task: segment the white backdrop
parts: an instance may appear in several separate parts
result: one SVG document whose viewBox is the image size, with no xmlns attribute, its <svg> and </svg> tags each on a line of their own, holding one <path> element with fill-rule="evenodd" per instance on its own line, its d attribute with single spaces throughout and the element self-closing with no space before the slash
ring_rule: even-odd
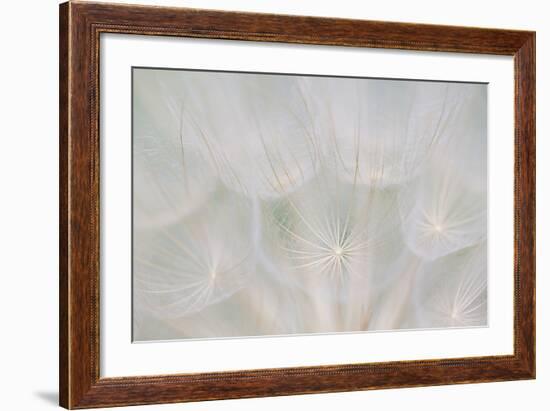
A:
<svg viewBox="0 0 550 411">
<path fill-rule="evenodd" d="M 4 5 L 1 30 L 3 51 L 0 73 L 1 128 L 0 173 L 3 192 L 0 217 L 0 232 L 3 284 L 1 288 L 2 322 L 1 378 L 3 386 L 2 408 L 13 410 L 55 409 L 57 400 L 57 297 L 57 231 L 58 184 L 57 105 L 57 1 L 28 0 L 24 2 L 9 2 Z M 532 29 L 537 30 L 538 102 L 538 210 L 550 208 L 550 184 L 542 185 L 550 173 L 550 163 L 544 160 L 550 153 L 549 141 L 541 137 L 550 134 L 550 121 L 541 114 L 550 112 L 550 80 L 543 74 L 550 71 L 550 29 L 547 24 L 550 14 L 544 8 L 545 2 L 524 0 L 519 8 L 517 2 L 493 1 L 483 2 L 467 0 L 460 2 L 415 1 L 359 2 L 340 0 L 336 2 L 276 0 L 205 0 L 201 1 L 164 0 L 141 2 L 146 3 L 294 14 L 334 16 L 400 21 Z M 538 255 L 537 312 L 538 379 L 533 381 L 408 389 L 214 402 L 194 404 L 141 407 L 145 409 L 215 410 L 298 409 L 397 409 L 422 407 L 427 410 L 482 409 L 486 407 L 502 410 L 524 408 L 540 410 L 550 388 L 550 364 L 548 353 L 550 330 L 550 281 L 545 274 L 550 268 L 550 257 L 544 254 L 550 226 L 548 213 L 538 212 Z"/>
</svg>

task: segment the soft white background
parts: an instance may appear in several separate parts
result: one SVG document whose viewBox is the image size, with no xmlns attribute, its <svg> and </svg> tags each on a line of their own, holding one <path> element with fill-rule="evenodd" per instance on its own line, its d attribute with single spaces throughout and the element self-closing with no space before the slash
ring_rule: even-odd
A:
<svg viewBox="0 0 550 411">
<path fill-rule="evenodd" d="M 0 287 L 1 323 L 0 375 L 2 386 L 1 408 L 11 410 L 55 409 L 57 400 L 57 277 L 58 173 L 57 46 L 57 0 L 27 0 L 23 2 L 6 2 L 2 10 L 2 63 L 0 67 L 0 142 L 0 180 L 2 192 L 0 206 L 1 273 L 3 282 Z M 550 155 L 549 141 L 543 137 L 549 134 L 550 120 L 543 115 L 550 111 L 550 81 L 546 75 L 550 70 L 550 29 L 547 23 L 550 17 L 543 1 L 469 1 L 455 2 L 417 1 L 356 2 L 349 0 L 330 1 L 234 0 L 172 1 L 165 0 L 149 3 L 266 12 L 350 17 L 370 19 L 531 29 L 537 30 L 538 114 L 538 211 L 550 208 L 550 184 L 543 184 L 550 175 L 550 163 L 544 159 Z M 550 378 L 548 351 L 550 331 L 550 281 L 545 274 L 550 268 L 550 257 L 544 254 L 550 226 L 548 215 L 543 211 L 538 213 L 538 256 L 537 311 L 538 379 L 534 381 L 346 393 L 147 407 L 142 409 L 218 410 L 339 409 L 411 409 L 439 410 L 488 409 L 509 410 L 521 408 L 539 410 L 546 409 Z"/>
</svg>

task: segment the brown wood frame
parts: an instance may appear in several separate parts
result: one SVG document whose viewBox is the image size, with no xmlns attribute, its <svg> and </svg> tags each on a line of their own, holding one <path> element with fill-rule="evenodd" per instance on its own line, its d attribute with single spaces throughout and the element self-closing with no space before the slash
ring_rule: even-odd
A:
<svg viewBox="0 0 550 411">
<path fill-rule="evenodd" d="M 60 5 L 60 309 L 60 405 L 67 408 L 84 408 L 329 392 L 527 379 L 535 378 L 535 32 L 337 19 L 212 11 L 177 8 L 70 2 Z M 503 356 L 343 365 L 119 378 L 100 378 L 99 367 L 99 95 L 99 50 L 101 33 L 127 33 L 131 34 L 261 41 L 432 51 L 493 54 L 513 56 L 515 67 L 515 127 L 514 354 Z"/>
</svg>

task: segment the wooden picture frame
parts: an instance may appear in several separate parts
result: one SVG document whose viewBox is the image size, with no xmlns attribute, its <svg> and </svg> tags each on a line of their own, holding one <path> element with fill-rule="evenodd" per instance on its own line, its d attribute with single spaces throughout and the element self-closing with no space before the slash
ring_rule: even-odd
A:
<svg viewBox="0 0 550 411">
<path fill-rule="evenodd" d="M 400 23 L 198 10 L 194 9 L 70 2 L 60 5 L 60 356 L 60 405 L 69 409 L 316 393 L 529 379 L 535 378 L 535 32 Z M 515 76 L 515 128 L 514 355 L 324 366 L 117 378 L 100 378 L 99 365 L 100 340 L 99 335 L 99 259 L 100 247 L 99 194 L 99 63 L 100 37 L 101 33 L 108 33 L 257 41 L 446 52 L 475 53 L 513 56 Z"/>
</svg>

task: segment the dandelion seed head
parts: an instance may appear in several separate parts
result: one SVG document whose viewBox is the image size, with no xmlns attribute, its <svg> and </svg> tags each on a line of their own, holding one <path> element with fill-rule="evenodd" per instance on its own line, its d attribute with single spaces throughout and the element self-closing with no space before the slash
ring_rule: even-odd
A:
<svg viewBox="0 0 550 411">
<path fill-rule="evenodd" d="M 483 325 L 486 321 L 487 294 L 487 285 L 484 267 L 486 263 L 486 251 L 484 246 L 477 246 L 473 249 L 465 250 L 440 259 L 427 268 L 424 279 L 425 283 L 420 288 L 424 290 L 420 294 L 424 293 L 419 303 L 422 319 L 429 323 L 444 326 L 458 327 Z"/>
<path fill-rule="evenodd" d="M 336 246 L 333 251 L 335 256 L 340 257 L 344 255 L 344 251 L 342 247 L 338 246 Z"/>
<path fill-rule="evenodd" d="M 251 239 L 244 235 L 248 229 L 246 202 L 240 197 L 226 191 L 217 191 L 216 196 L 217 200 L 215 204 L 204 206 L 193 214 L 190 219 L 181 220 L 176 224 L 147 231 L 141 231 L 135 235 L 140 241 L 134 257 L 136 286 L 142 303 L 147 304 L 156 315 L 172 319 L 191 315 L 230 297 L 244 286 L 253 272 L 253 265 L 250 257 Z M 225 241 L 231 234 L 231 242 Z"/>
<path fill-rule="evenodd" d="M 268 334 L 402 328 L 415 321 L 421 326 L 477 326 L 487 323 L 486 257 L 461 252 L 483 241 L 486 231 L 486 157 L 485 128 L 486 109 L 465 99 L 456 112 L 459 85 L 382 80 L 340 79 L 178 71 L 136 70 L 135 79 L 136 112 L 133 157 L 135 167 L 134 226 L 134 326 L 141 321 L 166 329 L 162 335 L 187 337 Z M 460 85 L 481 89 L 474 101 L 483 102 L 485 87 Z"/>
<path fill-rule="evenodd" d="M 485 236 L 486 207 L 485 195 L 471 190 L 458 179 L 447 169 L 439 169 L 440 165 L 434 165 L 440 172 L 426 175 L 413 186 L 404 191 L 400 198 L 401 217 L 403 222 L 402 231 L 408 247 L 417 255 L 431 261 L 480 242 Z"/>
</svg>

